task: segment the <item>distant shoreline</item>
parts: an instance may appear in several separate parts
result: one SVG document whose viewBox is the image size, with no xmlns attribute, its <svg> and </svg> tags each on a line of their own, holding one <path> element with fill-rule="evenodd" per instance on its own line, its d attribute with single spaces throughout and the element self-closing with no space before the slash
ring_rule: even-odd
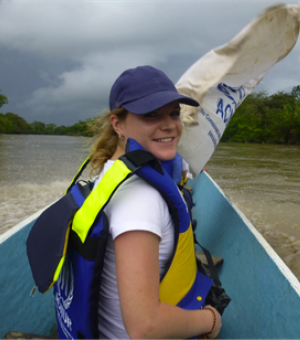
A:
<svg viewBox="0 0 300 340">
<path fill-rule="evenodd" d="M 300 85 L 293 88 L 292 93 L 279 92 L 270 96 L 263 92 L 249 94 L 242 103 L 237 108 L 223 134 L 221 140 L 223 142 L 290 145 L 300 145 Z M 4 114 L 0 113 L 0 134 L 21 134 L 44 135 L 58 135 L 77 136 L 92 137 L 96 134 L 89 129 L 97 118 L 89 119 L 85 121 L 81 121 L 71 126 L 57 126 L 51 123 L 47 124 L 37 121 L 30 124 L 23 118 L 13 113 L 8 113 Z"/>
</svg>

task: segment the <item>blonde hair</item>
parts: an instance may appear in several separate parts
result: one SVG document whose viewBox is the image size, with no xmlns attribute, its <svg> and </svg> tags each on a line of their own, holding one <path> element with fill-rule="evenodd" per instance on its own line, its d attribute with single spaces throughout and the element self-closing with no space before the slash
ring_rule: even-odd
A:
<svg viewBox="0 0 300 340">
<path fill-rule="evenodd" d="M 93 131 L 97 132 L 96 138 L 96 142 L 93 144 L 90 159 L 91 168 L 90 172 L 90 176 L 98 175 L 102 170 L 106 161 L 112 157 L 116 150 L 118 144 L 119 138 L 112 125 L 111 126 L 110 117 L 115 114 L 120 121 L 125 119 L 127 115 L 127 111 L 123 108 L 121 108 L 110 112 L 107 112 L 94 122 L 90 129 Z"/>
</svg>

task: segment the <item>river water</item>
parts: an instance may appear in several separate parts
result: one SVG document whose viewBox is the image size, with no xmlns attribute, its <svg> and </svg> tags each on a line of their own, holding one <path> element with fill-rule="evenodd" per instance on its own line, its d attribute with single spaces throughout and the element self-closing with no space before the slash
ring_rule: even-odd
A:
<svg viewBox="0 0 300 340">
<path fill-rule="evenodd" d="M 91 139 L 80 137 L 54 136 L 14 135 L 0 135 L 0 234 L 24 219 L 62 196 L 68 186 L 77 170 L 88 154 L 88 150 Z"/>
<path fill-rule="evenodd" d="M 300 280 L 300 146 L 292 146 L 220 143 L 213 156 L 206 166 L 209 173 L 224 191 L 228 198 L 233 201 L 263 235 Z M 4 232 L 35 212 L 62 196 L 76 171 L 88 154 L 91 141 L 89 138 L 60 136 L 0 135 L 0 233 Z"/>
<path fill-rule="evenodd" d="M 300 146 L 265 145 L 255 144 L 222 143 L 217 148 L 211 159 L 206 166 L 210 174 L 223 190 L 227 196 L 248 218 L 272 246 L 278 254 L 300 280 L 300 155 Z"/>
</svg>

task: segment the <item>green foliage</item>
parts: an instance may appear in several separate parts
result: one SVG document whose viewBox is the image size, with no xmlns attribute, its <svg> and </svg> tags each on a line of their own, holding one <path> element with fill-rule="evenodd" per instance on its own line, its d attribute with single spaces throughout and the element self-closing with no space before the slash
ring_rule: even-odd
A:
<svg viewBox="0 0 300 340">
<path fill-rule="evenodd" d="M 295 86 L 290 94 L 282 92 L 269 96 L 264 92 L 250 94 L 237 109 L 231 121 L 223 134 L 222 141 L 258 143 L 273 143 L 300 144 L 300 86 Z"/>
<path fill-rule="evenodd" d="M 39 121 L 35 121 L 29 125 L 25 119 L 13 113 L 9 113 L 5 114 L 0 113 L 0 133 L 25 134 L 53 135 L 58 135 L 81 136 L 93 136 L 93 133 L 89 129 L 89 125 L 93 120 L 89 119 L 85 121 L 80 121 L 72 126 L 68 127 L 64 126 L 57 126 L 51 123 L 49 125 Z"/>
<path fill-rule="evenodd" d="M 27 123 L 25 119 L 21 117 L 16 114 L 10 112 L 5 114 L 0 113 L 0 133 L 25 134 L 59 135 L 82 136 L 93 136 L 93 133 L 90 131 L 89 126 L 95 119 L 89 119 L 85 121 L 80 121 L 72 126 L 68 127 L 64 126 L 57 126 L 53 123 L 47 124 L 39 121 L 35 121 L 31 124 Z M 8 103 L 8 98 L 4 95 L 0 94 L 0 107 Z"/>
<path fill-rule="evenodd" d="M 67 133 L 67 127 L 63 126 L 57 126 L 59 127 L 55 127 L 54 132 L 55 135 L 66 135 Z"/>
<path fill-rule="evenodd" d="M 4 95 L 0 94 L 0 107 L 1 107 L 6 104 L 8 103 L 8 98 Z"/>
<path fill-rule="evenodd" d="M 89 120 L 87 121 L 80 121 L 72 126 L 66 128 L 66 133 L 67 135 L 78 136 L 86 136 L 84 137 L 92 136 L 92 134 L 93 133 L 89 132 L 88 125 Z"/>
<path fill-rule="evenodd" d="M 31 128 L 30 133 L 33 134 L 47 134 L 46 128 L 46 124 L 42 122 L 36 121 L 35 121 L 31 124 L 30 125 L 30 130 Z"/>
<path fill-rule="evenodd" d="M 298 86 L 294 86 L 291 92 L 291 95 L 295 97 L 295 98 L 299 100 L 300 98 L 300 85 L 296 85 Z"/>
<path fill-rule="evenodd" d="M 23 118 L 13 113 L 9 113 L 11 112 L 5 114 L 5 117 L 11 122 L 13 127 L 11 133 L 19 134 L 28 133 L 30 132 L 30 127 L 26 120 Z"/>
<path fill-rule="evenodd" d="M 13 124 L 4 114 L 0 113 L 0 133 L 12 133 L 14 126 L 13 128 Z"/>
</svg>

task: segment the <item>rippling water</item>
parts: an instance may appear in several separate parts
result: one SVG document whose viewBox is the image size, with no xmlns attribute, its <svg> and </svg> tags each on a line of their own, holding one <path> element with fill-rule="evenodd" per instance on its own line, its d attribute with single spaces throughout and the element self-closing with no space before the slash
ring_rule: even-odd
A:
<svg viewBox="0 0 300 340">
<path fill-rule="evenodd" d="M 206 166 L 211 175 L 224 191 L 230 200 L 234 202 L 262 234 L 300 280 L 300 154 L 300 146 L 293 146 L 223 143 L 218 146 L 213 156 Z"/>
<path fill-rule="evenodd" d="M 225 143 L 218 146 L 212 158 L 206 166 L 213 179 L 219 184 L 226 194 L 244 213 L 264 236 L 300 280 L 300 147 L 296 146 L 263 145 L 247 144 L 235 144 Z M 0 233 L 2 233 L 32 214 L 62 196 L 78 168 L 87 156 L 91 139 L 79 137 L 53 136 L 34 136 L 0 135 Z"/>
<path fill-rule="evenodd" d="M 61 197 L 68 186 L 77 170 L 89 153 L 89 149 L 90 138 L 55 136 L 13 135 L 0 135 L 0 188 L 1 192 L 0 199 L 0 233 L 2 233 L 32 214 Z"/>
</svg>

